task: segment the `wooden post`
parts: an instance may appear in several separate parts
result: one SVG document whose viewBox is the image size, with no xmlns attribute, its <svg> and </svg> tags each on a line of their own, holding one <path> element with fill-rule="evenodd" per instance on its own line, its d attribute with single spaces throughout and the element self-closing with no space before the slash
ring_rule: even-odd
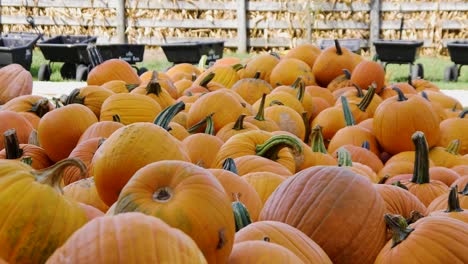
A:
<svg viewBox="0 0 468 264">
<path fill-rule="evenodd" d="M 373 44 L 374 41 L 379 39 L 380 35 L 381 20 L 380 19 L 381 4 L 381 0 L 372 0 L 371 2 L 370 19 L 370 33 L 369 42 L 368 44 L 371 52 L 371 56 L 374 56 L 375 52 L 375 48 Z"/>
<path fill-rule="evenodd" d="M 307 28 L 306 37 L 308 43 L 312 43 L 312 25 L 311 4 L 311 0 L 307 0 L 305 11 L 306 11 L 306 19 L 307 23 L 306 30 Z"/>
<path fill-rule="evenodd" d="M 238 47 L 237 52 L 240 53 L 246 53 L 247 49 L 247 30 L 248 26 L 247 21 L 247 13 L 246 2 L 249 0 L 238 0 L 237 9 L 237 14 L 238 30 L 237 28 L 238 41 L 237 45 Z"/>
<path fill-rule="evenodd" d="M 126 0 L 117 0 L 117 5 L 116 9 L 117 15 L 116 17 L 117 21 L 116 30 L 118 43 L 123 44 L 127 44 L 128 42 L 127 37 L 125 32 L 126 28 L 126 23 L 125 4 Z"/>
</svg>

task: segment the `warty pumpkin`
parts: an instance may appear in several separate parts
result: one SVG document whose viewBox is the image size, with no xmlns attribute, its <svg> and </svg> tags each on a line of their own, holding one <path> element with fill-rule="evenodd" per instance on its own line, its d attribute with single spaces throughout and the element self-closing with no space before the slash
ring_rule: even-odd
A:
<svg viewBox="0 0 468 264">
<path fill-rule="evenodd" d="M 373 186 L 370 181 L 346 168 L 329 166 L 315 166 L 304 170 L 285 180 L 273 193 L 265 204 L 260 215 L 260 221 L 267 220 L 279 221 L 290 225 L 302 231 L 320 246 L 327 254 L 334 263 L 346 262 L 351 263 L 372 263 L 384 244 L 386 235 L 385 224 L 382 217 L 385 211 L 385 203 Z M 346 219 L 346 224 L 343 224 L 343 219 Z"/>
<path fill-rule="evenodd" d="M 113 263 L 191 263 L 198 264 L 207 262 L 195 243 L 191 238 L 179 229 L 173 228 L 160 219 L 139 213 L 128 213 L 115 216 L 98 217 L 85 225 L 71 236 L 70 239 L 51 256 L 46 263 L 48 264 L 69 262 L 74 263 L 94 263 L 98 264 Z M 116 252 L 110 254 L 110 250 Z"/>
<path fill-rule="evenodd" d="M 16 97 L 23 95 L 28 95 L 32 94 L 33 82 L 32 76 L 30 72 L 26 70 L 19 64 L 14 63 L 1 68 L 0 71 L 0 105 L 4 104 Z"/>
<path fill-rule="evenodd" d="M 231 203 L 221 184 L 209 171 L 187 162 L 165 160 L 151 163 L 143 167 L 136 172 L 122 190 L 115 208 L 115 214 L 130 212 L 142 212 L 159 218 L 171 226 L 182 230 L 195 241 L 209 263 L 224 263 L 229 256 L 234 240 L 235 226 Z"/>
</svg>

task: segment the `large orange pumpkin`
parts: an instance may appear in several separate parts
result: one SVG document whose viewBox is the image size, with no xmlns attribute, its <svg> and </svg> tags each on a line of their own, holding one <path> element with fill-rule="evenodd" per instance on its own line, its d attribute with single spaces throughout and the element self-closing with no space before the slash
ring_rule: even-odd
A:
<svg viewBox="0 0 468 264">
<path fill-rule="evenodd" d="M 466 133 L 468 125 L 468 110 L 465 110 L 460 113 L 458 117 L 453 118 L 449 118 L 445 120 L 440 123 L 440 139 L 437 145 L 440 146 L 447 146 L 452 141 L 456 139 L 460 140 L 459 153 L 462 155 L 468 154 L 468 133 Z"/>
<path fill-rule="evenodd" d="M 14 98 L 9 101 L 3 105 L 2 104 L 1 110 L 7 110 L 17 112 L 28 112 L 33 114 L 38 117 L 42 117 L 46 113 L 54 109 L 56 107 L 48 99 L 42 96 L 36 95 L 23 95 Z"/>
<path fill-rule="evenodd" d="M 126 84 L 135 84 L 137 85 L 141 83 L 139 76 L 129 63 L 123 60 L 119 59 L 110 59 L 103 62 L 98 59 L 95 62 L 96 66 L 89 72 L 87 80 L 87 85 L 101 85 L 109 81 L 116 80 L 121 80 L 126 82 Z"/>
<path fill-rule="evenodd" d="M 137 122 L 153 122 L 156 117 L 162 110 L 161 106 L 156 101 L 145 95 L 137 94 L 120 93 L 109 96 L 103 103 L 101 107 L 100 121 L 113 121 L 115 116 L 118 115 L 121 123 L 125 125 L 131 124 Z"/>
<path fill-rule="evenodd" d="M 225 263 L 231 251 L 234 240 L 235 226 L 231 203 L 222 186 L 209 171 L 187 162 L 179 161 L 169 161 L 165 160 L 149 164 L 136 172 L 128 183 L 122 190 L 115 208 L 115 213 L 134 212 L 142 212 L 159 218 L 171 226 L 180 229 L 190 236 L 195 241 L 209 263 Z"/>
<path fill-rule="evenodd" d="M 201 263 L 207 263 L 203 255 L 191 238 L 178 229 L 171 227 L 158 218 L 147 216 L 141 213 L 127 213 L 115 216 L 109 216 L 97 218 L 83 226 L 79 231 L 75 232 L 65 244 L 61 247 L 48 259 L 47 264 L 60 263 L 94 263 L 98 264 L 115 263 L 190 263 L 198 264 Z"/>
<path fill-rule="evenodd" d="M 319 245 L 320 245 L 334 263 L 372 263 L 384 244 L 386 235 L 385 224 L 382 216 L 385 211 L 385 203 L 373 186 L 370 181 L 346 168 L 329 166 L 315 166 L 300 172 L 284 181 L 274 192 L 266 202 L 260 216 L 259 220 L 269 220 L 280 221 L 297 228 L 303 232 Z"/>
<path fill-rule="evenodd" d="M 27 95 L 32 93 L 33 82 L 31 73 L 18 64 L 10 64 L 0 69 L 0 105 L 7 103 L 10 100 L 16 97 L 23 95 Z"/>
<path fill-rule="evenodd" d="M 28 143 L 29 136 L 33 130 L 31 123 L 27 119 L 16 112 L 4 110 L 0 111 L 0 112 L 0 120 L 3 120 L 0 123 L 0 149 L 4 149 L 4 140 L 3 133 L 10 129 L 15 129 L 19 143 L 24 143 L 22 144 Z"/>
<path fill-rule="evenodd" d="M 308 64 L 301 60 L 294 58 L 282 58 L 279 62 L 273 69 L 270 76 L 270 83 L 272 87 L 276 87 L 282 85 L 292 85 L 300 77 L 306 86 L 307 86 L 316 84 L 315 80 L 314 75 L 311 68 Z"/>
<path fill-rule="evenodd" d="M 300 264 L 304 262 L 290 250 L 284 247 L 277 244 L 264 241 L 252 240 L 254 241 L 247 241 L 236 243 L 233 248 L 232 252 L 227 263 L 230 264 L 258 263 L 281 264 Z"/>
<path fill-rule="evenodd" d="M 314 64 L 316 59 L 321 52 L 320 48 L 315 45 L 307 43 L 303 44 L 301 44 L 289 50 L 285 56 L 285 58 L 295 58 L 303 61 L 306 63 L 312 68 Z"/>
<path fill-rule="evenodd" d="M 109 206 L 113 204 L 117 199 L 121 190 L 136 171 L 149 163 L 161 160 L 177 160 L 190 161 L 181 142 L 176 139 L 172 136 L 163 128 L 154 124 L 141 122 L 128 125 L 117 130 L 102 144 L 93 157 L 93 174 L 99 195 L 104 202 Z"/>
</svg>

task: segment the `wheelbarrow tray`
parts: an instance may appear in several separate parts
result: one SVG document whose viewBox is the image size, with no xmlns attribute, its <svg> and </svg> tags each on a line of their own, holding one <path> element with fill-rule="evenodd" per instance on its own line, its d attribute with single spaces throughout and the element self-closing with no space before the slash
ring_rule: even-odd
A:
<svg viewBox="0 0 468 264">
<path fill-rule="evenodd" d="M 105 60 L 114 59 L 114 58 L 121 59 L 131 64 L 135 64 L 135 63 L 143 61 L 145 46 L 144 44 L 101 44 L 97 46 L 97 50 L 98 49 L 104 61 Z"/>
<path fill-rule="evenodd" d="M 455 64 L 468 65 L 468 40 L 466 41 L 455 41 L 449 42 L 448 41 L 447 46 L 451 59 Z"/>
<path fill-rule="evenodd" d="M 224 45 L 224 41 L 196 41 L 192 42 L 183 42 L 163 44 L 161 46 L 168 60 L 169 61 L 175 63 L 189 63 L 193 64 L 198 63 L 203 55 L 207 55 L 207 64 L 216 60 L 222 58 L 223 54 Z"/>
<path fill-rule="evenodd" d="M 29 71 L 32 61 L 32 50 L 37 41 L 41 35 L 29 33 L 15 32 L 14 33 L 10 33 L 0 36 L 0 67 L 15 63 L 22 65 L 25 69 Z"/>
<path fill-rule="evenodd" d="M 341 47 L 344 47 L 351 51 L 355 53 L 359 53 L 361 49 L 361 40 L 359 39 L 353 39 L 349 38 L 351 39 L 338 39 L 339 43 Z M 323 39 L 322 41 L 321 39 L 319 46 L 322 50 L 327 48 L 331 46 L 335 46 L 335 42 L 334 39 Z"/>
<path fill-rule="evenodd" d="M 81 35 L 60 35 L 38 43 L 37 44 L 46 59 L 52 62 L 61 62 L 75 64 L 90 64 L 90 63 L 86 49 L 89 43 L 96 43 L 97 37 Z"/>
<path fill-rule="evenodd" d="M 394 40 L 377 40 L 373 42 L 375 47 L 378 59 L 384 62 L 400 64 L 408 63 L 412 63 L 415 61 L 417 54 L 417 49 L 423 45 L 423 41 Z"/>
</svg>

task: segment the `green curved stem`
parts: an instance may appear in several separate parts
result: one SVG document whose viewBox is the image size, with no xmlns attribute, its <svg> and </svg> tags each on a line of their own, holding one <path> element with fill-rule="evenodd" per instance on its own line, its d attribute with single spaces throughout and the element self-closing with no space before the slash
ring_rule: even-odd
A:
<svg viewBox="0 0 468 264">
<path fill-rule="evenodd" d="M 348 69 L 344 69 L 342 70 L 346 79 L 349 80 L 351 79 L 351 73 Z"/>
<path fill-rule="evenodd" d="M 450 213 L 451 212 L 460 212 L 464 211 L 460 206 L 460 204 L 457 191 L 458 187 L 459 186 L 453 186 L 455 187 L 451 187 L 450 192 L 448 198 L 448 208 L 444 212 Z"/>
<path fill-rule="evenodd" d="M 160 112 L 156 118 L 153 123 L 163 128 L 168 131 L 170 130 L 169 124 L 175 116 L 176 115 L 180 112 L 185 109 L 185 104 L 182 100 L 166 108 L 162 111 Z"/>
<path fill-rule="evenodd" d="M 80 94 L 80 90 L 81 89 L 77 88 L 73 90 L 72 91 L 66 98 L 63 103 L 66 105 L 75 103 L 80 104 L 84 104 L 85 97 L 78 95 Z"/>
<path fill-rule="evenodd" d="M 223 169 L 234 173 L 238 175 L 238 171 L 235 163 L 233 159 L 231 158 L 227 158 L 223 163 Z"/>
<path fill-rule="evenodd" d="M 304 82 L 302 82 L 302 77 L 300 76 L 293 82 L 295 83 L 291 84 L 291 87 L 295 89 L 299 88 L 299 85 Z"/>
<path fill-rule="evenodd" d="M 121 123 L 121 120 L 120 115 L 116 114 L 112 116 L 112 120 L 115 122 Z"/>
<path fill-rule="evenodd" d="M 415 160 L 413 178 L 412 176 L 411 182 L 419 184 L 423 184 L 430 183 L 429 168 L 429 164 L 428 145 L 424 133 L 420 131 L 416 131 L 412 136 L 412 140 L 415 146 Z"/>
<path fill-rule="evenodd" d="M 259 79 L 261 75 L 261 73 L 262 72 L 258 71 L 254 74 L 253 79 Z"/>
<path fill-rule="evenodd" d="M 200 85 L 201 86 L 206 88 L 210 81 L 211 82 L 215 76 L 215 73 L 214 72 L 210 72 L 201 80 Z"/>
<path fill-rule="evenodd" d="M 376 89 L 377 88 L 373 85 L 371 86 L 370 86 L 366 94 L 358 105 L 357 105 L 359 109 L 363 112 L 365 112 L 372 101 L 374 97 Z"/>
<path fill-rule="evenodd" d="M 208 115 L 206 119 L 206 127 L 204 133 L 210 135 L 215 135 L 215 130 L 213 116 L 214 113 Z"/>
<path fill-rule="evenodd" d="M 393 90 L 397 92 L 398 96 L 398 101 L 405 101 L 409 99 L 405 97 L 403 91 L 402 93 L 401 89 L 395 86 L 393 86 L 392 89 Z"/>
<path fill-rule="evenodd" d="M 244 129 L 244 120 L 246 116 L 245 114 L 241 114 L 236 121 L 232 129 L 235 130 L 239 131 L 240 130 Z"/>
<path fill-rule="evenodd" d="M 341 167 L 352 167 L 353 163 L 352 164 L 351 153 L 346 149 L 347 148 L 341 147 L 337 150 L 338 162 L 338 166 Z"/>
<path fill-rule="evenodd" d="M 334 41 L 336 49 L 336 54 L 338 55 L 342 55 L 343 53 L 339 42 L 338 39 L 335 39 Z"/>
<path fill-rule="evenodd" d="M 346 126 L 354 126 L 355 124 L 355 120 L 351 111 L 349 107 L 348 101 L 346 97 L 345 96 L 341 96 L 340 98 L 342 103 L 342 107 L 344 115 Z"/>
<path fill-rule="evenodd" d="M 304 82 L 301 81 L 298 85 L 299 85 L 297 91 L 297 93 L 296 97 L 298 100 L 298 101 L 302 103 L 303 101 L 303 100 L 305 93 L 305 86 Z"/>
<path fill-rule="evenodd" d="M 232 68 L 236 71 L 238 71 L 244 68 L 244 65 L 240 64 L 236 64 L 232 65 Z"/>
<path fill-rule="evenodd" d="M 258 111 L 255 117 L 256 120 L 261 121 L 265 121 L 264 114 L 265 105 L 266 97 L 266 93 L 263 93 L 259 107 Z"/>
<path fill-rule="evenodd" d="M 463 195 L 468 195 L 468 184 L 466 184 L 463 190 L 460 192 L 459 193 Z"/>
<path fill-rule="evenodd" d="M 465 118 L 465 116 L 468 112 L 468 109 L 466 109 L 462 111 L 459 115 L 460 118 Z"/>
<path fill-rule="evenodd" d="M 32 157 L 29 156 L 25 156 L 21 158 L 20 162 L 21 162 L 30 166 L 32 166 L 33 160 L 32 161 Z"/>
<path fill-rule="evenodd" d="M 287 135 L 275 135 L 263 143 L 256 146 L 256 155 L 260 156 L 276 161 L 278 158 L 278 152 L 282 149 L 286 147 L 292 149 L 294 153 L 298 153 L 298 154 L 302 153 L 302 146 L 300 142 L 295 138 L 291 136 Z"/>
<path fill-rule="evenodd" d="M 460 147 L 460 145 L 461 141 L 459 139 L 455 139 L 451 141 L 445 150 L 447 152 L 454 155 L 460 155 L 459 151 Z"/>
<path fill-rule="evenodd" d="M 400 181 L 398 181 L 391 184 L 391 185 L 402 188 L 402 189 L 407 190 L 408 190 L 407 186 L 403 185 Z"/>
<path fill-rule="evenodd" d="M 393 235 L 392 236 L 392 248 L 396 246 L 405 240 L 410 234 L 415 229 L 408 227 L 406 220 L 402 216 L 398 215 L 385 214 L 384 217 L 385 221 L 387 225 L 392 231 Z"/>
<path fill-rule="evenodd" d="M 362 98 L 364 97 L 364 93 L 362 89 L 359 85 L 353 83 L 354 84 L 352 84 L 354 88 L 355 86 L 357 93 L 357 97 Z"/>
<path fill-rule="evenodd" d="M 213 112 L 206 117 L 195 124 L 191 127 L 187 129 L 188 132 L 192 134 L 197 132 L 200 129 L 206 124 L 207 124 L 208 119 L 211 118 L 214 114 Z"/>
<path fill-rule="evenodd" d="M 316 152 L 325 154 L 329 154 L 328 153 L 323 140 L 322 129 L 323 128 L 319 125 L 317 125 L 312 129 L 311 136 L 311 144 L 312 152 Z"/>
<path fill-rule="evenodd" d="M 86 166 L 80 159 L 76 158 L 68 158 L 62 160 L 47 168 L 40 170 L 35 170 L 31 171 L 31 174 L 34 175 L 36 182 L 48 185 L 55 189 L 59 193 L 63 194 L 62 183 L 62 178 L 67 167 L 72 166 L 78 167 L 80 170 L 80 175 L 82 178 L 86 178 L 87 172 Z"/>
</svg>

